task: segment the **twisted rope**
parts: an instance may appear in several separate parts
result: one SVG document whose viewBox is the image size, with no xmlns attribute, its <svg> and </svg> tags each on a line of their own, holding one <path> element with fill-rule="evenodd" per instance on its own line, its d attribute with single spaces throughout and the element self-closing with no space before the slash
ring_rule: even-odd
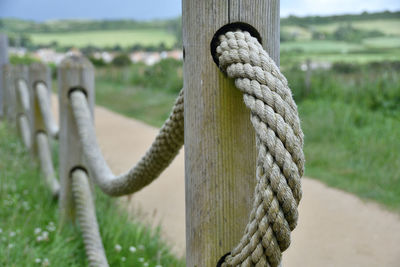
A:
<svg viewBox="0 0 400 267">
<path fill-rule="evenodd" d="M 26 83 L 23 79 L 19 79 L 16 81 L 17 93 L 17 109 L 18 115 L 17 113 L 18 128 L 24 144 L 27 149 L 30 149 L 32 145 L 31 135 L 31 131 L 29 123 L 29 119 L 28 116 L 30 108 L 29 95 L 28 89 Z"/>
<path fill-rule="evenodd" d="M 25 114 L 20 114 L 17 119 L 18 121 L 18 128 L 24 144 L 26 149 L 30 150 L 32 145 L 31 143 L 30 128 L 28 120 Z"/>
<path fill-rule="evenodd" d="M 25 114 L 29 114 L 30 108 L 29 93 L 28 88 L 26 83 L 23 79 L 19 79 L 17 82 L 17 86 L 18 100 L 19 101 L 18 105 L 22 105 L 21 106 Z"/>
<path fill-rule="evenodd" d="M 41 82 L 37 84 L 36 85 L 36 96 L 38 100 L 40 112 L 44 122 L 47 131 L 49 135 L 57 139 L 58 139 L 59 129 L 56 123 L 53 115 L 51 111 L 51 105 L 49 97 L 48 89 L 47 89 L 45 84 Z"/>
<path fill-rule="evenodd" d="M 50 189 L 54 198 L 58 197 L 60 186 L 58 181 L 56 178 L 56 174 L 53 165 L 53 163 L 50 151 L 49 142 L 47 134 L 39 131 L 36 135 L 36 140 L 38 149 L 38 153 L 41 170 L 44 175 L 45 181 L 47 185 Z"/>
<path fill-rule="evenodd" d="M 183 144 L 184 137 L 183 104 L 183 90 L 181 90 L 173 108 L 172 112 L 160 130 L 154 141 L 149 149 L 136 165 L 130 169 L 127 173 L 115 176 L 110 169 L 102 154 L 96 139 L 95 131 L 89 107 L 84 93 L 80 91 L 73 91 L 70 96 L 72 111 L 77 126 L 79 138 L 83 148 L 83 152 L 87 161 L 89 169 L 93 175 L 93 180 L 106 194 L 114 196 L 119 196 L 133 193 L 141 189 L 150 183 L 159 176 L 162 171 L 169 165 L 178 153 Z"/>
<path fill-rule="evenodd" d="M 82 170 L 78 169 L 72 172 L 72 192 L 73 192 L 76 209 L 78 222 L 82 232 L 87 256 L 89 262 L 89 266 L 94 267 L 109 267 L 99 231 L 99 228 L 96 217 L 94 204 L 88 180 L 87 174 Z"/>
<path fill-rule="evenodd" d="M 289 247 L 291 231 L 296 227 L 298 216 L 297 207 L 302 195 L 300 179 L 304 172 L 303 136 L 296 106 L 286 79 L 258 41 L 248 33 L 239 30 L 219 35 L 220 43 L 216 50 L 219 61 L 219 66 L 230 78 L 234 78 L 236 87 L 242 92 L 245 104 L 251 111 L 251 121 L 256 133 L 256 144 L 258 153 L 256 167 L 256 177 L 257 183 L 254 193 L 254 199 L 249 221 L 244 234 L 239 243 L 225 259 L 221 266 L 278 266 L 281 261 L 281 253 Z"/>
</svg>

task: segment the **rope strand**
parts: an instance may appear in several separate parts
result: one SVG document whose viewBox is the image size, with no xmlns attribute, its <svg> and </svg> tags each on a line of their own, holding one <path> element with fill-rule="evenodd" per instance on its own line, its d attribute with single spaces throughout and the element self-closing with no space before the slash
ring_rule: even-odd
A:
<svg viewBox="0 0 400 267">
<path fill-rule="evenodd" d="M 225 259 L 221 266 L 278 266 L 281 261 L 281 253 L 290 246 L 290 233 L 296 227 L 298 216 L 297 207 L 302 196 L 301 185 L 301 178 L 304 172 L 304 155 L 302 150 L 304 139 L 300 126 L 297 108 L 286 79 L 258 41 L 247 32 L 238 30 L 220 35 L 220 43 L 216 50 L 219 61 L 219 67 L 231 78 L 235 79 L 235 85 L 243 94 L 244 103 L 251 111 L 251 121 L 256 133 L 257 158 L 256 175 L 257 184 L 255 189 L 253 205 L 248 224 L 246 227 L 244 235 L 239 243 Z"/>
</svg>

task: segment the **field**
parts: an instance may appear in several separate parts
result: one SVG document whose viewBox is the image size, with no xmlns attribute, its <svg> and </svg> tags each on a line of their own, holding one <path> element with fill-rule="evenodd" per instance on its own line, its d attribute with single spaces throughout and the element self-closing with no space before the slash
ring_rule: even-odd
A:
<svg viewBox="0 0 400 267">
<path fill-rule="evenodd" d="M 79 228 L 67 223 L 62 229 L 59 224 L 58 203 L 54 201 L 41 176 L 35 161 L 33 161 L 29 152 L 25 150 L 12 127 L 3 123 L 0 126 L 0 194 L 1 198 L 0 221 L 0 266 L 44 266 L 75 267 L 88 265 Z M 103 242 L 110 266 L 185 266 L 184 261 L 175 258 L 169 251 L 168 247 L 160 240 L 159 231 L 149 229 L 141 223 L 134 222 L 118 207 L 116 202 L 99 191 L 96 191 L 96 210 Z M 54 147 L 54 154 L 57 155 L 57 147 Z M 121 250 L 115 248 L 121 245 Z"/>
<path fill-rule="evenodd" d="M 171 47 L 175 42 L 175 36 L 165 30 L 157 29 L 134 29 L 134 30 L 92 31 L 73 32 L 61 33 L 37 33 L 31 34 L 32 42 L 35 44 L 49 44 L 52 42 L 56 42 L 61 46 L 68 46 L 83 47 L 91 45 L 94 45 L 98 47 L 112 47 L 118 45 L 122 47 L 131 46 L 135 44 L 139 44 L 147 46 L 152 45 L 158 45 L 163 42 L 167 47 Z"/>
<path fill-rule="evenodd" d="M 357 29 L 368 30 L 378 30 L 383 32 L 388 35 L 395 35 L 400 36 L 400 19 L 379 19 L 375 20 L 356 21 L 352 22 L 352 26 Z M 344 23 L 338 22 L 333 23 L 325 24 L 319 24 L 311 25 L 311 28 L 326 32 L 332 33 L 337 27 Z"/>
</svg>

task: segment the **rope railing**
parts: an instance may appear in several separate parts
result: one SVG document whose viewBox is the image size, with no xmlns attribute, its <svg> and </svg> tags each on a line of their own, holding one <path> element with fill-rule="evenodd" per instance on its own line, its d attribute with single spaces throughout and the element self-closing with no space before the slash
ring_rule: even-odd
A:
<svg viewBox="0 0 400 267">
<path fill-rule="evenodd" d="M 26 83 L 23 79 L 18 79 L 17 82 L 17 91 L 19 103 L 21 105 L 22 109 L 21 111 L 25 113 L 25 114 L 29 114 L 30 112 L 30 104 L 29 91 L 28 87 Z"/>
<path fill-rule="evenodd" d="M 16 79 L 16 93 L 17 101 L 16 99 L 17 110 L 16 108 L 17 114 L 17 126 L 20 134 L 22 138 L 24 144 L 27 149 L 30 150 L 32 145 L 31 134 L 31 130 L 29 122 L 30 107 L 29 96 L 29 92 L 26 83 L 23 79 Z"/>
<path fill-rule="evenodd" d="M 107 194 L 113 196 L 119 196 L 133 193 L 138 191 L 153 181 L 168 166 L 178 153 L 183 144 L 183 89 L 179 94 L 171 114 L 163 126 L 149 149 L 136 165 L 127 172 L 118 176 L 114 175 L 105 160 L 102 154 L 96 139 L 96 135 L 89 108 L 85 95 L 82 91 L 76 90 L 70 94 L 71 107 L 78 131 L 79 139 L 82 146 L 89 170 L 93 175 L 92 180 Z"/>
<path fill-rule="evenodd" d="M 42 173 L 43 173 L 45 181 L 48 187 L 49 187 L 54 198 L 58 197 L 60 186 L 58 180 L 56 179 L 56 175 L 53 164 L 52 160 L 51 151 L 49 146 L 49 142 L 47 134 L 43 132 L 38 132 L 36 135 L 36 139 L 38 150 L 39 161 Z"/>
<path fill-rule="evenodd" d="M 43 82 L 40 82 L 35 85 L 36 95 L 36 96 L 38 100 L 39 107 L 44 124 L 48 134 L 52 137 L 56 139 L 58 139 L 59 128 L 55 121 L 53 114 L 51 111 L 51 104 L 49 100 L 48 94 L 48 90 L 46 86 Z"/>
<path fill-rule="evenodd" d="M 108 266 L 98 226 L 90 182 L 97 184 L 105 194 L 112 196 L 120 196 L 137 192 L 154 181 L 176 156 L 184 143 L 184 89 L 179 93 L 169 117 L 142 158 L 126 173 L 119 175 L 113 173 L 105 160 L 97 141 L 93 120 L 94 88 L 94 74 L 93 67 L 85 58 L 73 56 L 65 59 L 59 67 L 59 78 L 60 129 L 52 114 L 48 87 L 45 78 L 44 67 L 36 64 L 32 69 L 34 74 L 28 84 L 25 80 L 20 78 L 16 79 L 18 124 L 25 146 L 32 149 L 38 157 L 44 180 L 54 196 L 60 196 L 61 218 L 76 218 L 80 226 L 90 266 Z M 252 198 L 253 203 L 248 222 L 241 239 L 233 249 L 219 260 L 218 266 L 280 266 L 282 254 L 289 246 L 291 231 L 296 227 L 298 216 L 297 207 L 302 196 L 301 185 L 301 178 L 304 172 L 303 136 L 296 106 L 285 78 L 256 38 L 246 31 L 237 30 L 220 33 L 215 51 L 218 67 L 230 78 L 235 79 L 235 86 L 242 92 L 245 105 L 251 112 L 250 120 L 256 134 L 257 159 L 255 169 L 256 184 Z M 59 138 L 60 144 L 60 173 L 61 187 L 57 179 L 52 160 L 48 136 Z"/>
<path fill-rule="evenodd" d="M 80 169 L 77 169 L 72 172 L 72 188 L 77 215 L 78 222 L 82 233 L 87 256 L 88 256 L 89 266 L 94 267 L 109 267 L 103 245 L 99 231 L 99 227 L 97 222 L 94 202 L 92 196 L 88 178 L 86 172 Z"/>
</svg>

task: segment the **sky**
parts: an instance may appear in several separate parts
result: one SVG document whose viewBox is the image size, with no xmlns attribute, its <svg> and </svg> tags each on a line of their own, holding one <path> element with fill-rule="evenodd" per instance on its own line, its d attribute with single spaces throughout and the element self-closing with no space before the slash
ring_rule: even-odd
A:
<svg viewBox="0 0 400 267">
<path fill-rule="evenodd" d="M 145 20 L 169 18 L 176 17 L 181 14 L 181 0 L 148 0 L 144 1 L 126 0 L 0 0 L 0 17 L 11 17 L 41 21 L 60 19 L 128 19 Z M 289 15 L 305 16 L 308 15 L 325 15 L 349 13 L 359 13 L 365 11 L 371 12 L 387 10 L 396 11 L 400 10 L 400 0 L 281 0 L 281 16 L 285 17 Z"/>
</svg>

